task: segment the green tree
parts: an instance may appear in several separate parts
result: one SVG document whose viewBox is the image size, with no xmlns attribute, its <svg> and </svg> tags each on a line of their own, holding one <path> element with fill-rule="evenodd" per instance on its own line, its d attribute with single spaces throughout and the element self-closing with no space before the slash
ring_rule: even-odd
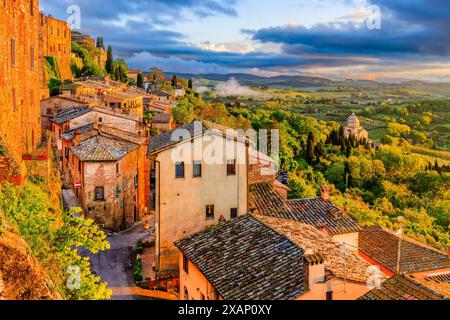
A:
<svg viewBox="0 0 450 320">
<path fill-rule="evenodd" d="M 177 87 L 178 83 L 177 76 L 174 74 L 172 78 L 172 80 L 171 84 L 173 88 Z"/>
<path fill-rule="evenodd" d="M 144 88 L 144 79 L 142 73 L 139 73 L 137 76 L 137 87 L 142 88 Z"/>
<path fill-rule="evenodd" d="M 115 74 L 114 73 L 114 64 L 113 53 L 111 45 L 108 46 L 107 54 L 107 58 L 105 66 L 106 72 L 111 75 Z"/>
<path fill-rule="evenodd" d="M 193 82 L 191 78 L 190 78 L 188 82 L 188 88 L 191 90 L 193 90 Z"/>
<path fill-rule="evenodd" d="M 307 163 L 311 165 L 314 162 L 315 158 L 315 149 L 316 141 L 313 132 L 310 132 L 308 136 L 307 143 L 306 155 L 306 159 Z"/>
</svg>

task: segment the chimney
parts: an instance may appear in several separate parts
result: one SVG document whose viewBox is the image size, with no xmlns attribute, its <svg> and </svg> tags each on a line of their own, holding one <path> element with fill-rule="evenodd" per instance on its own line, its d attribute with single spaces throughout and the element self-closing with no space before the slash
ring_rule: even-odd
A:
<svg viewBox="0 0 450 320">
<path fill-rule="evenodd" d="M 311 249 L 307 249 L 303 257 L 304 278 L 305 288 L 308 290 L 313 290 L 316 284 L 325 282 L 325 269 L 324 258 L 318 253 L 313 252 Z"/>
<path fill-rule="evenodd" d="M 81 135 L 79 131 L 77 129 L 74 134 L 74 145 L 77 145 L 80 141 L 80 137 Z"/>
<path fill-rule="evenodd" d="M 324 185 L 323 187 L 322 185 L 321 192 L 321 198 L 326 202 L 330 202 L 330 189 L 328 185 Z"/>
</svg>

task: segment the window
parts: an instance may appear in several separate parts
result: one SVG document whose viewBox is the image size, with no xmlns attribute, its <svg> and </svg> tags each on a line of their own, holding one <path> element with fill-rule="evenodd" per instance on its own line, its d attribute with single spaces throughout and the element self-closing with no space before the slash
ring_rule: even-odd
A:
<svg viewBox="0 0 450 320">
<path fill-rule="evenodd" d="M 230 176 L 235 176 L 236 174 L 236 160 L 228 160 L 227 163 L 227 175 Z"/>
<path fill-rule="evenodd" d="M 82 163 L 79 159 L 78 162 L 78 169 L 80 173 L 82 168 Z"/>
<path fill-rule="evenodd" d="M 189 262 L 188 258 L 184 255 L 183 256 L 183 269 L 186 274 L 189 274 Z"/>
<path fill-rule="evenodd" d="M 34 0 L 31 0 L 30 3 L 30 13 L 32 17 L 34 14 Z"/>
<path fill-rule="evenodd" d="M 31 70 L 34 70 L 35 64 L 35 59 L 34 61 L 35 56 L 35 52 L 34 48 L 31 48 L 30 51 Z"/>
<path fill-rule="evenodd" d="M 11 41 L 11 63 L 12 67 L 15 67 L 16 63 L 15 56 L 15 39 L 12 38 Z"/>
<path fill-rule="evenodd" d="M 104 201 L 104 187 L 95 187 L 95 200 L 98 201 Z"/>
<path fill-rule="evenodd" d="M 211 220 L 214 219 L 214 205 L 209 205 L 207 206 L 206 207 L 206 218 L 207 220 Z"/>
<path fill-rule="evenodd" d="M 326 294 L 326 300 L 328 301 L 332 301 L 333 299 L 333 291 L 328 291 Z"/>
<path fill-rule="evenodd" d="M 134 178 L 134 185 L 136 189 L 138 186 L 139 178 L 138 180 L 138 176 L 137 174 Z"/>
<path fill-rule="evenodd" d="M 185 169 L 184 171 L 185 167 L 184 162 L 179 162 L 177 163 L 176 164 L 176 178 L 184 178 L 185 176 Z"/>
<path fill-rule="evenodd" d="M 102 117 L 99 117 L 99 122 L 102 123 L 103 121 Z"/>
<path fill-rule="evenodd" d="M 236 208 L 232 208 L 230 211 L 230 218 L 233 219 L 238 217 L 238 209 Z"/>
<path fill-rule="evenodd" d="M 201 293 L 200 294 L 200 300 L 205 300 L 205 296 Z"/>
<path fill-rule="evenodd" d="M 69 158 L 69 148 L 67 147 L 65 147 L 65 157 L 66 159 Z"/>
<path fill-rule="evenodd" d="M 200 161 L 194 161 L 193 166 L 193 177 L 201 177 L 202 175 L 202 162 Z"/>
<path fill-rule="evenodd" d="M 119 163 L 116 163 L 116 174 L 119 174 Z"/>
</svg>

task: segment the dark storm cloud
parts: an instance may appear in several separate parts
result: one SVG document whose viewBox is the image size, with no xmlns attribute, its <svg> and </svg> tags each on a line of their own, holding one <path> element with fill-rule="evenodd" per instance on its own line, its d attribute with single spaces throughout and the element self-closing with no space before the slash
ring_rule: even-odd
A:
<svg viewBox="0 0 450 320">
<path fill-rule="evenodd" d="M 145 61 L 139 60 L 149 55 L 137 56 L 142 52 L 163 60 L 167 63 L 172 57 L 178 64 L 180 59 L 195 66 L 202 64 L 213 65 L 231 69 L 248 69 L 255 68 L 271 70 L 295 68 L 330 67 L 377 64 L 383 61 L 406 61 L 417 62 L 423 60 L 428 60 L 430 56 L 439 56 L 441 60 L 450 55 L 450 0 L 372 0 L 371 3 L 381 6 L 382 16 L 382 30 L 369 30 L 366 26 L 344 21 L 327 24 L 319 24 L 308 28 L 301 26 L 294 27 L 290 26 L 275 27 L 258 30 L 242 30 L 243 34 L 263 43 L 276 43 L 281 45 L 282 53 L 272 53 L 254 52 L 245 54 L 205 50 L 189 44 L 183 34 L 169 30 L 175 21 L 183 19 L 186 11 L 201 18 L 217 15 L 237 16 L 236 7 L 237 0 L 83 0 L 41 0 L 41 7 L 47 12 L 61 19 L 67 18 L 66 8 L 73 3 L 81 7 L 82 21 L 82 32 L 97 36 L 103 36 L 107 44 L 113 45 L 114 53 L 119 56 L 132 59 L 135 63 L 134 67 L 146 68 Z"/>
<path fill-rule="evenodd" d="M 255 31 L 245 30 L 247 34 L 252 34 L 253 39 L 263 42 L 272 42 L 282 44 L 285 52 L 291 54 L 317 53 L 370 55 L 382 57 L 401 54 L 422 55 L 435 55 L 446 56 L 450 54 L 450 1 L 436 0 L 400 0 L 396 1 L 380 0 L 375 0 L 371 3 L 381 6 L 381 30 L 370 30 L 365 23 L 356 24 L 352 22 L 338 22 L 326 24 L 319 24 L 309 28 L 301 26 L 288 26 L 268 28 Z"/>
</svg>

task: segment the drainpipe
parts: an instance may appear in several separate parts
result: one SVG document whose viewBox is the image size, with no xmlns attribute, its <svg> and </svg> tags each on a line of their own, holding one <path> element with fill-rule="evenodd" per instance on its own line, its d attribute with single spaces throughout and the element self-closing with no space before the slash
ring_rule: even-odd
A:
<svg viewBox="0 0 450 320">
<path fill-rule="evenodd" d="M 159 272 L 160 267 L 161 245 L 160 247 L 161 242 L 160 240 L 161 238 L 160 229 L 161 205 L 161 199 L 160 180 L 161 164 L 155 157 L 154 162 L 158 165 L 157 176 L 157 182 L 158 202 L 158 209 L 157 211 L 158 217 L 157 221 L 158 225 L 158 231 L 157 233 L 158 237 L 157 256 L 155 269 Z M 156 196 L 156 191 L 155 194 Z"/>
</svg>

